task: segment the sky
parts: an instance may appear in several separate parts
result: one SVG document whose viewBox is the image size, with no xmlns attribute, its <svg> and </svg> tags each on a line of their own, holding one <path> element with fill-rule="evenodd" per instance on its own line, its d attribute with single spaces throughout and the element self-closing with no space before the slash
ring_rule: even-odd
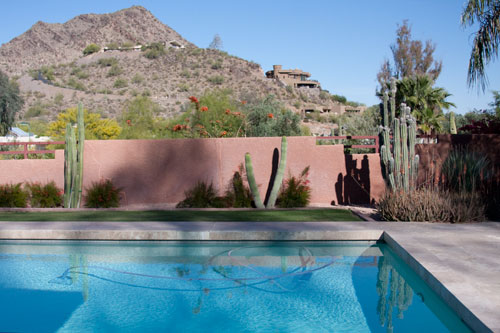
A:
<svg viewBox="0 0 500 333">
<path fill-rule="evenodd" d="M 93 0 L 79 1 L 57 0 L 23 0 L 11 1 L 1 0 L 0 23 L 0 44 L 6 43 L 27 30 L 38 21 L 53 23 L 63 23 L 80 14 L 91 13 L 108 13 L 135 5 L 141 5 L 153 13 L 160 21 L 174 29 L 185 38 L 199 47 L 207 47 L 217 33 L 223 41 L 223 50 L 231 54 L 260 64 L 264 71 L 270 70 L 274 64 L 280 64 L 285 68 L 299 68 L 312 74 L 311 79 L 319 80 L 322 88 L 333 94 L 344 95 L 350 100 L 370 105 L 379 103 L 375 93 L 377 86 L 376 75 L 385 59 L 393 60 L 390 45 L 395 42 L 397 26 L 407 19 L 411 26 L 413 39 L 425 41 L 430 39 L 437 46 L 433 56 L 444 64 L 435 86 L 444 88 L 452 95 L 448 100 L 457 105 L 450 110 L 461 114 L 477 109 L 486 109 L 493 98 L 490 90 L 500 90 L 500 59 L 492 63 L 486 68 L 490 85 L 484 93 L 468 86 L 466 82 L 468 64 L 475 27 L 465 29 L 460 26 L 460 17 L 465 0 L 319 0 L 311 1 L 283 0 L 193 0 L 189 1 L 169 0 L 130 1 L 126 0 Z"/>
</svg>

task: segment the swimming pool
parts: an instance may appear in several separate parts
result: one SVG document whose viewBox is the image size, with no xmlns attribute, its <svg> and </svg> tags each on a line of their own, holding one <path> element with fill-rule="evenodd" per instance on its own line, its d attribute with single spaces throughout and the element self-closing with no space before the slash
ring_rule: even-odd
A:
<svg viewBox="0 0 500 333">
<path fill-rule="evenodd" d="M 384 244 L 369 242 L 140 242 L 129 241 L 111 242 L 93 241 L 0 241 L 0 331 L 72 332 L 87 331 L 142 331 L 293 332 L 380 332 L 441 331 L 466 332 L 470 331 L 454 313 Z"/>
</svg>

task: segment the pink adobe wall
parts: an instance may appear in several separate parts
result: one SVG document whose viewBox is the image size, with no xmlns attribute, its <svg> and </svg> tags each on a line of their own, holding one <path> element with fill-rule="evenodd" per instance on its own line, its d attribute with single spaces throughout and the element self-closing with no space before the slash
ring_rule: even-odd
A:
<svg viewBox="0 0 500 333">
<path fill-rule="evenodd" d="M 111 179 L 115 185 L 123 189 L 122 206 L 153 204 L 161 204 L 174 205 L 184 199 L 184 192 L 192 187 L 198 181 L 212 182 L 221 195 L 224 193 L 234 173 L 244 161 L 245 153 L 251 153 L 256 179 L 263 199 L 265 196 L 272 170 L 273 152 L 281 149 L 281 137 L 269 138 L 182 139 L 171 140 L 121 140 L 99 141 L 87 140 L 85 144 L 84 161 L 84 189 L 101 179 Z M 298 176 L 306 166 L 310 166 L 309 180 L 312 190 L 311 205 L 328 205 L 332 203 L 365 203 L 378 199 L 384 190 L 384 185 L 380 172 L 379 154 L 344 155 L 342 145 L 316 145 L 315 137 L 289 137 L 287 165 L 285 176 L 294 175 Z M 62 188 L 64 159 L 62 150 L 57 152 L 55 160 L 22 160 L 0 161 L 1 183 L 18 182 L 29 180 L 47 181 L 54 180 Z M 19 170 L 15 173 L 5 174 L 9 169 Z"/>
<path fill-rule="evenodd" d="M 55 159 L 34 159 L 12 160 L 0 160 L 0 184 L 14 184 L 22 182 L 39 182 L 44 184 L 49 182 L 54 181 L 58 187 L 63 188 L 64 184 L 64 150 L 57 150 L 55 153 Z"/>
</svg>

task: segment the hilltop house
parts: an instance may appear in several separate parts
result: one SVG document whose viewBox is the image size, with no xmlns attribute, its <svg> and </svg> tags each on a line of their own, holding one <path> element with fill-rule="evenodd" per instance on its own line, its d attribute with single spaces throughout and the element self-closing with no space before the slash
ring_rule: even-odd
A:
<svg viewBox="0 0 500 333">
<path fill-rule="evenodd" d="M 282 65 L 274 65 L 272 70 L 265 72 L 267 78 L 275 79 L 295 88 L 299 88 L 303 87 L 310 88 L 320 88 L 319 82 L 314 80 L 307 80 L 312 75 L 299 69 L 282 69 Z"/>
</svg>

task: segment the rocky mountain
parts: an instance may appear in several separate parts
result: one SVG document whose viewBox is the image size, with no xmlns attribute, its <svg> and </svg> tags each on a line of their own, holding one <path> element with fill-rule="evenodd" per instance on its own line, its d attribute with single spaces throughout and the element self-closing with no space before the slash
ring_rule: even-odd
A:
<svg viewBox="0 0 500 333">
<path fill-rule="evenodd" d="M 135 45 L 152 41 L 164 41 L 177 40 L 185 45 L 194 46 L 169 27 L 162 23 L 147 10 L 139 5 L 108 14 L 88 14 L 80 15 L 62 24 L 57 23 L 53 24 L 40 21 L 36 23 L 26 32 L 0 47 L 0 69 L 10 74 L 19 75 L 27 69 L 60 63 L 66 63 L 81 57 L 82 51 L 88 44 L 95 43 L 102 46 L 113 42 L 119 44 L 129 42 Z"/>
<path fill-rule="evenodd" d="M 0 69 L 18 81 L 26 103 L 19 116 L 23 120 L 51 121 L 60 112 L 80 101 L 91 111 L 98 112 L 107 117 L 118 117 L 123 110 L 125 102 L 139 95 L 147 95 L 162 108 L 161 114 L 166 117 L 175 115 L 182 111 L 190 95 L 201 96 L 206 90 L 219 89 L 230 89 L 236 99 L 244 100 L 273 94 L 289 108 L 297 112 L 307 109 L 320 110 L 335 103 L 328 94 L 320 93 L 319 89 L 296 89 L 286 87 L 272 79 L 267 79 L 260 65 L 228 54 L 218 50 L 198 48 L 169 27 L 162 23 L 143 7 L 136 6 L 108 14 L 87 14 L 78 16 L 63 24 L 38 22 L 26 32 L 0 47 Z M 145 46 L 154 43 L 163 44 L 166 50 L 152 56 L 140 49 L 140 45 Z M 100 52 L 84 55 L 83 51 L 89 44 L 98 44 L 101 48 Z"/>
</svg>

